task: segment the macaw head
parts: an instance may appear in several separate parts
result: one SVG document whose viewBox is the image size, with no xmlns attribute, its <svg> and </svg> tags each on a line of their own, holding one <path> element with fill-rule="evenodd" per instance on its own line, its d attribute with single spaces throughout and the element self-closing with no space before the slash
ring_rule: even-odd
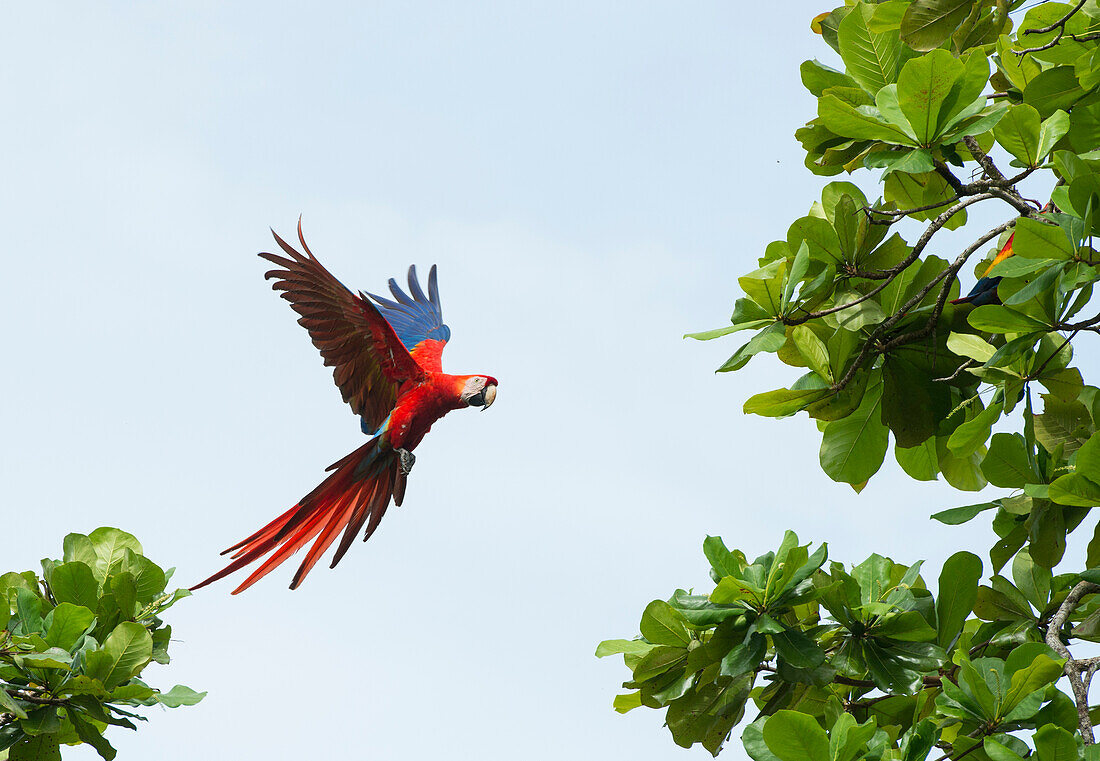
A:
<svg viewBox="0 0 1100 761">
<path fill-rule="evenodd" d="M 498 385 L 497 380 L 490 376 L 467 376 L 459 398 L 468 406 L 480 406 L 483 411 L 493 404 L 495 399 Z"/>
</svg>

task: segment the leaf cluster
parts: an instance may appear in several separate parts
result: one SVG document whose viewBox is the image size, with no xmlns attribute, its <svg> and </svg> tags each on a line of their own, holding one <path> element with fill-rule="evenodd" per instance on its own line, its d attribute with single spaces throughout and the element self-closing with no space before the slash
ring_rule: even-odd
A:
<svg viewBox="0 0 1100 761">
<path fill-rule="evenodd" d="M 59 745 L 88 743 L 107 761 L 115 757 L 115 751 L 102 734 L 108 726 L 136 727 L 133 720 L 146 720 L 131 709 L 156 704 L 171 707 L 196 704 L 206 695 L 180 685 L 162 693 L 138 678 L 151 662 L 166 664 L 172 628 L 161 620 L 162 613 L 189 593 L 186 589 L 167 590 L 173 569 L 164 570 L 143 555 L 138 539 L 118 529 L 103 526 L 87 535 L 73 533 L 65 537 L 61 560 L 43 559 L 41 576 L 33 571 L 4 573 L 0 578 L 0 754 L 6 749 L 8 761 L 60 759 Z"/>
<path fill-rule="evenodd" d="M 701 744 L 715 756 L 751 705 L 757 714 L 741 733 L 746 751 L 757 761 L 924 759 L 936 748 L 952 757 L 999 760 L 1026 756 L 1033 746 L 1043 760 L 1050 742 L 1066 746 L 1065 759 L 1088 758 L 1073 736 L 1079 718 L 1072 698 L 1056 687 L 1066 662 L 1043 641 L 1044 626 L 1078 578 L 1071 575 L 1055 577 L 1022 552 L 1015 557 L 1010 578 L 995 574 L 982 586 L 983 562 L 970 552 L 958 552 L 944 564 L 935 593 L 926 587 L 918 562 L 909 567 L 875 554 L 852 568 L 829 562 L 824 544 L 812 552 L 788 531 L 779 549 L 749 562 L 740 550 L 729 551 L 719 537 L 708 537 L 703 546 L 715 585 L 708 595 L 677 589 L 669 599 L 652 601 L 642 614 L 639 639 L 601 642 L 596 655 L 622 654 L 633 675 L 614 704 L 621 713 L 640 706 L 666 709 L 666 723 L 677 745 Z M 1100 599 L 1092 597 L 1064 632 L 1066 640 L 1096 638 Z"/>
</svg>

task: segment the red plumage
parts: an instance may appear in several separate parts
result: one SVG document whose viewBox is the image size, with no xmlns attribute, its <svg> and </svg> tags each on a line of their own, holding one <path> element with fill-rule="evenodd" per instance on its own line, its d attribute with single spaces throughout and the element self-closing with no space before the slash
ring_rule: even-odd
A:
<svg viewBox="0 0 1100 761">
<path fill-rule="evenodd" d="M 434 266 L 429 277 L 429 296 L 423 293 L 413 267 L 409 274 L 410 297 L 391 280 L 390 289 L 397 301 L 350 292 L 315 259 L 305 243 L 299 219 L 298 234 L 303 254 L 272 233 L 286 256 L 262 252 L 260 256 L 279 266 L 264 276 L 276 281 L 273 286 L 301 317 L 298 322 L 306 328 L 326 363 L 334 368 L 334 381 L 372 439 L 327 469 L 333 472 L 295 506 L 224 553 L 232 553 L 233 563 L 191 588 L 195 590 L 268 556 L 233 593 L 242 592 L 313 540 L 289 587 L 296 589 L 342 530 L 343 535 L 329 567 L 335 567 L 365 523 L 364 541 L 374 533 L 390 502 L 401 505 L 413 451 L 436 420 L 452 410 L 474 405 L 488 407 L 495 398 L 497 382 L 492 376 L 444 374 L 441 367 L 441 353 L 451 333 L 442 320 Z"/>
</svg>

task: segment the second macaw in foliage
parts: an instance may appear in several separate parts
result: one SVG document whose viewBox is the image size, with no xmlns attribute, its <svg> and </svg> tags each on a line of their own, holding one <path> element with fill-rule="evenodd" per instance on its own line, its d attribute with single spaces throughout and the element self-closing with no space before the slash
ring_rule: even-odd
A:
<svg viewBox="0 0 1100 761">
<path fill-rule="evenodd" d="M 971 304 L 975 306 L 990 304 L 1000 304 L 1000 300 L 997 294 L 997 287 L 1003 277 L 989 277 L 989 274 L 997 264 L 1013 255 L 1013 233 L 995 257 L 967 296 L 952 301 L 951 304 Z"/>
<path fill-rule="evenodd" d="M 232 594 L 245 590 L 312 540 L 312 545 L 289 585 L 292 590 L 300 584 L 342 529 L 343 535 L 329 567 L 337 565 L 365 523 L 364 541 L 374 533 L 391 500 L 398 506 L 402 504 L 408 475 L 415 460 L 412 452 L 437 420 L 450 411 L 475 406 L 486 410 L 496 398 L 498 381 L 490 375 L 450 375 L 442 372 L 441 353 L 450 336 L 449 326 L 443 325 L 435 265 L 430 269 L 427 295 L 423 292 L 413 266 L 408 271 L 408 295 L 391 279 L 388 284 L 394 300 L 347 289 L 314 258 L 303 238 L 299 220 L 298 235 L 303 254 L 272 233 L 286 256 L 263 252 L 259 255 L 278 266 L 264 275 L 301 316 L 298 322 L 307 329 L 325 364 L 334 367 L 334 380 L 371 440 L 328 468 L 332 473 L 288 511 L 223 553 L 234 553 L 232 564 L 192 588 L 203 587 L 271 553 Z"/>
</svg>

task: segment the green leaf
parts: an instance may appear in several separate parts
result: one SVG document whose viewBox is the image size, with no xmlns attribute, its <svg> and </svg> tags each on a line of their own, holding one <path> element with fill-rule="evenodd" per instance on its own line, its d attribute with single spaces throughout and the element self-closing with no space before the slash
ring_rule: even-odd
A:
<svg viewBox="0 0 1100 761">
<path fill-rule="evenodd" d="M 600 658 L 616 654 L 621 654 L 644 655 L 653 649 L 655 645 L 651 643 L 644 642 L 640 640 L 631 640 L 618 639 L 602 641 L 598 646 L 595 653 L 596 658 Z"/>
<path fill-rule="evenodd" d="M 745 564 L 745 557 L 739 550 L 735 553 L 728 550 L 721 537 L 713 536 L 707 536 L 703 543 L 703 552 L 717 575 L 717 580 L 725 576 L 734 576 L 740 574 Z"/>
<path fill-rule="evenodd" d="M 983 741 L 983 749 L 988 757 L 993 761 L 1022 761 L 1023 757 L 1004 745 L 987 736 Z"/>
<path fill-rule="evenodd" d="M 199 693 L 181 684 L 178 684 L 166 693 L 156 693 L 157 702 L 170 708 L 177 708 L 180 706 L 194 706 L 203 698 L 208 695 L 204 692 Z"/>
<path fill-rule="evenodd" d="M 768 718 L 763 728 L 763 738 L 769 750 L 782 761 L 830 761 L 828 737 L 815 718 L 805 713 L 789 710 L 780 710 Z"/>
<path fill-rule="evenodd" d="M 938 47 L 947 39 L 970 13 L 975 0 L 915 0 L 904 13 L 900 28 L 901 40 L 916 51 L 928 51 Z"/>
<path fill-rule="evenodd" d="M 931 145 L 940 127 L 940 110 L 957 80 L 963 75 L 965 66 L 946 50 L 934 50 L 928 54 L 909 60 L 902 68 L 898 79 L 897 90 L 899 106 L 912 128 L 919 143 L 923 145 Z"/>
<path fill-rule="evenodd" d="M 1047 324 L 1031 316 L 1000 305 L 989 304 L 976 307 L 970 313 L 967 318 L 969 324 L 977 330 L 994 333 L 1031 333 L 1041 331 L 1049 327 Z"/>
<path fill-rule="evenodd" d="M 844 73 L 825 65 L 815 60 L 803 62 L 800 67 L 801 80 L 806 89 L 816 97 L 820 97 L 826 89 L 834 87 L 853 87 L 857 86 L 856 82 Z"/>
<path fill-rule="evenodd" d="M 1077 743 L 1073 734 L 1060 727 L 1049 724 L 1039 728 L 1033 737 L 1037 755 L 1039 761 L 1077 761 L 1079 757 Z"/>
<path fill-rule="evenodd" d="M 1063 674 L 1063 667 L 1062 662 L 1054 660 L 1045 654 L 1038 654 L 1029 665 L 1016 671 L 1012 674 L 1009 688 L 1002 702 L 1001 711 L 1005 714 L 1011 711 L 1027 696 L 1057 681 Z"/>
<path fill-rule="evenodd" d="M 895 458 L 905 473 L 915 480 L 922 481 L 928 481 L 935 480 L 939 471 L 935 439 L 930 439 L 922 444 L 911 448 L 895 447 Z"/>
<path fill-rule="evenodd" d="M 19 741 L 8 749 L 8 761 L 61 761 L 62 757 L 60 751 L 58 741 L 55 735 L 37 735 Z"/>
<path fill-rule="evenodd" d="M 95 564 L 97 557 L 91 541 L 87 536 L 76 533 L 70 533 L 63 539 L 63 562 L 67 563 L 75 561 L 83 562 L 91 568 Z"/>
<path fill-rule="evenodd" d="M 99 598 L 98 584 L 90 567 L 81 561 L 70 561 L 55 567 L 51 576 L 51 590 L 55 598 L 59 603 L 66 602 L 93 610 L 97 607 Z"/>
<path fill-rule="evenodd" d="M 971 419 L 959 425 L 949 437 L 947 446 L 955 457 L 965 457 L 975 453 L 989 438 L 992 426 L 1000 417 L 1003 405 L 999 402 L 995 402 Z"/>
<path fill-rule="evenodd" d="M 876 33 L 869 30 L 868 23 L 874 15 L 875 5 L 860 2 L 856 4 L 839 24 L 839 52 L 849 75 L 871 94 L 877 93 L 882 87 L 895 81 L 900 60 L 901 48 L 898 36 L 892 32 Z"/>
<path fill-rule="evenodd" d="M 983 364 L 993 356 L 996 349 L 982 338 L 974 334 L 953 332 L 948 335 L 947 346 L 952 352 L 960 356 L 972 359 Z"/>
<path fill-rule="evenodd" d="M 692 639 L 683 616 L 663 600 L 654 600 L 646 608 L 640 621 L 640 632 L 650 643 L 686 647 Z"/>
<path fill-rule="evenodd" d="M 13 715 L 20 719 L 27 719 L 27 714 L 11 696 L 4 689 L 0 687 L 0 713 L 8 713 Z"/>
<path fill-rule="evenodd" d="M 1039 151 L 1041 119 L 1037 110 L 1029 104 L 1011 105 L 1005 116 L 993 130 L 997 142 L 1008 152 L 1026 166 L 1036 166 L 1041 158 Z"/>
<path fill-rule="evenodd" d="M 152 638 L 144 626 L 131 622 L 123 622 L 117 626 L 105 640 L 101 649 L 87 653 L 85 674 L 101 681 L 108 690 L 125 682 L 137 674 L 152 659 Z"/>
<path fill-rule="evenodd" d="M 1019 434 L 999 433 L 992 437 L 988 453 L 982 463 L 982 471 L 991 484 L 1006 488 L 1022 488 L 1025 484 L 1037 481 L 1037 475 L 1033 472 L 1029 459 L 1028 450 L 1024 437 Z"/>
<path fill-rule="evenodd" d="M 138 554 L 142 554 L 142 547 L 136 538 L 132 535 L 119 529 L 110 527 L 101 527 L 93 531 L 89 537 L 96 555 L 96 564 L 93 570 L 98 580 L 103 580 L 113 567 L 121 565 L 125 558 L 125 550 L 129 549 Z"/>
<path fill-rule="evenodd" d="M 815 641 L 798 630 L 789 628 L 771 635 L 777 654 L 793 667 L 803 669 L 813 669 L 820 665 L 825 659 L 825 652 L 817 645 Z"/>
<path fill-rule="evenodd" d="M 827 389 L 780 389 L 754 395 L 745 402 L 743 408 L 744 414 L 754 414 L 770 417 L 784 417 L 798 412 L 814 402 L 824 398 L 831 392 Z"/>
<path fill-rule="evenodd" d="M 807 325 L 798 325 L 792 330 L 791 339 L 795 347 L 811 369 L 831 384 L 835 382 L 829 363 L 829 354 L 826 346 Z"/>
<path fill-rule="evenodd" d="M 613 703 L 614 710 L 620 714 L 624 714 L 635 708 L 642 707 L 640 690 L 629 693 L 615 696 Z"/>
<path fill-rule="evenodd" d="M 1072 259 L 1074 255 L 1074 248 L 1064 232 L 1059 226 L 1046 224 L 1027 218 L 1021 218 L 1016 223 L 1013 242 L 1013 251 L 1016 256 L 1033 259 L 1050 259 L 1064 261 Z"/>
<path fill-rule="evenodd" d="M 982 576 L 983 566 L 981 559 L 969 552 L 961 551 L 951 556 L 944 564 L 939 579 L 939 592 L 936 601 L 937 629 L 937 644 L 947 649 L 961 630 L 966 619 L 972 611 L 977 598 L 978 584 Z"/>
<path fill-rule="evenodd" d="M 1086 94 L 1080 87 L 1072 66 L 1059 66 L 1041 72 L 1029 82 L 1024 90 L 1024 102 L 1035 107 L 1041 116 L 1048 117 L 1058 110 L 1066 110 Z"/>
<path fill-rule="evenodd" d="M 44 639 L 50 646 L 57 647 L 69 651 L 79 638 L 92 623 L 95 617 L 93 612 L 85 607 L 66 602 L 62 602 L 53 611 L 50 625 Z"/>
<path fill-rule="evenodd" d="M 980 513 L 997 507 L 997 503 L 989 502 L 957 507 L 942 511 L 932 515 L 931 518 L 940 522 L 946 525 L 959 525 L 967 522 L 975 517 Z"/>
<path fill-rule="evenodd" d="M 868 390 L 857 410 L 847 417 L 827 423 L 825 427 L 819 457 L 822 470 L 835 481 L 857 485 L 867 480 L 881 467 L 888 445 L 888 433 L 879 413 L 881 386 Z"/>
<path fill-rule="evenodd" d="M 786 342 L 785 326 L 779 322 L 773 322 L 758 333 L 731 356 L 716 372 L 726 372 L 738 370 L 745 366 L 752 357 L 758 353 L 763 352 L 773 353 L 779 350 Z"/>
<path fill-rule="evenodd" d="M 1052 580 L 1051 571 L 1036 564 L 1029 553 L 1025 551 L 1017 554 L 1013 560 L 1012 573 L 1016 585 L 1035 609 L 1040 611 L 1044 610 L 1049 599 Z"/>
<path fill-rule="evenodd" d="M 1038 150 L 1038 159 L 1042 160 L 1052 151 L 1056 143 L 1068 133 L 1071 124 L 1069 115 L 1064 110 L 1057 110 L 1043 121 L 1040 127 Z"/>
<path fill-rule="evenodd" d="M 1061 505 L 1084 507 L 1090 507 L 1100 505 L 1100 487 L 1078 473 L 1068 473 L 1057 478 L 1050 485 L 1048 493 L 1049 499 Z"/>
<path fill-rule="evenodd" d="M 105 761 L 112 761 L 118 753 L 105 739 L 98 728 L 82 716 L 79 711 L 73 708 L 67 708 L 66 712 L 71 723 L 81 741 L 92 746 Z"/>
</svg>

